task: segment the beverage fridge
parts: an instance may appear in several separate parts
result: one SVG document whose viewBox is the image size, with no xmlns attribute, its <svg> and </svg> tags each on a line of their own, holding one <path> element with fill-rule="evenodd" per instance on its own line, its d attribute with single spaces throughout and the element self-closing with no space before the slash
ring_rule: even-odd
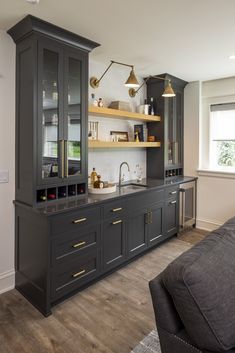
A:
<svg viewBox="0 0 235 353">
<path fill-rule="evenodd" d="M 180 184 L 179 203 L 179 232 L 181 232 L 188 228 L 197 226 L 196 225 L 196 181 L 190 181 L 192 182 L 188 182 Z"/>
</svg>

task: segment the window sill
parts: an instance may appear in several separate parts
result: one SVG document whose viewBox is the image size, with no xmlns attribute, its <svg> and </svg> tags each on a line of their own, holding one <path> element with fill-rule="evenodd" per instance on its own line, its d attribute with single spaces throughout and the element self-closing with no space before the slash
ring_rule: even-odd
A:
<svg viewBox="0 0 235 353">
<path fill-rule="evenodd" d="M 216 170 L 206 169 L 198 169 L 197 171 L 199 176 L 203 176 L 219 178 L 231 179 L 235 179 L 235 172 L 227 171 Z"/>
</svg>

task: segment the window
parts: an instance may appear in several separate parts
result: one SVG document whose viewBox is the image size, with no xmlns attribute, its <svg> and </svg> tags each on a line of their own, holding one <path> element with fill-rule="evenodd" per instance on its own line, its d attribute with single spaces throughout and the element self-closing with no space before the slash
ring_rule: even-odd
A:
<svg viewBox="0 0 235 353">
<path fill-rule="evenodd" d="M 210 168 L 223 171 L 228 171 L 235 172 L 235 103 L 228 103 L 224 104 L 215 104 L 210 106 L 210 137 L 209 156 Z"/>
</svg>

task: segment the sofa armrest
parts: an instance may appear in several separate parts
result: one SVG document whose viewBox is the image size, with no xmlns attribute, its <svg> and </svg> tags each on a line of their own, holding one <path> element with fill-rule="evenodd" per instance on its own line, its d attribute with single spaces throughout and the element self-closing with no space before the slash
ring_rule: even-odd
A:
<svg viewBox="0 0 235 353">
<path fill-rule="evenodd" d="M 163 283 L 161 279 L 161 274 L 149 282 L 150 291 L 151 293 L 156 322 L 158 327 L 162 328 L 170 333 L 175 334 L 184 327 L 176 310 L 172 299 L 168 292 L 165 288 Z"/>
</svg>

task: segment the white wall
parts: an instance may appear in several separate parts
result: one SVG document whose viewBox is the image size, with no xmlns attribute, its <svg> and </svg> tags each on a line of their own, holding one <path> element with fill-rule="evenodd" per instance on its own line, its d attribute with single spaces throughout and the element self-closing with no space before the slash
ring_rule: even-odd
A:
<svg viewBox="0 0 235 353">
<path fill-rule="evenodd" d="M 185 173 L 189 175 L 198 175 L 199 159 L 204 162 L 203 155 L 208 153 L 206 143 L 208 132 L 208 112 L 205 106 L 208 101 L 218 101 L 218 97 L 222 97 L 222 101 L 226 96 L 229 100 L 235 93 L 235 78 L 229 78 L 227 79 L 215 80 L 201 83 L 197 82 L 190 83 L 185 89 L 185 129 L 184 133 L 185 137 Z M 231 217 L 235 216 L 235 176 L 229 179 L 222 176 L 205 176 L 199 175 L 198 182 L 198 196 L 197 219 L 197 227 L 210 230 L 215 228 Z M 199 140 L 201 144 L 199 147 Z"/>
<path fill-rule="evenodd" d="M 13 204 L 14 196 L 15 172 L 14 168 L 15 158 L 15 96 L 15 45 L 10 37 L 4 31 L 0 31 L 0 170 L 9 170 L 9 183 L 0 183 L 0 293 L 14 287 L 14 208 Z"/>
<path fill-rule="evenodd" d="M 146 153 L 145 149 L 106 149 L 90 149 L 88 157 L 88 170 L 90 174 L 94 166 L 101 176 L 103 180 L 114 182 L 118 182 L 118 173 L 121 162 L 126 161 L 130 166 L 131 172 L 128 174 L 126 167 L 122 168 L 125 175 L 125 180 L 132 179 L 136 179 L 135 169 L 137 164 L 139 164 L 143 172 L 143 177 L 146 177 Z M 124 85 L 129 75 L 130 68 L 114 64 L 100 83 L 100 87 L 96 89 L 89 88 L 89 97 L 91 97 L 91 93 L 94 93 L 96 98 L 103 98 L 106 107 L 110 102 L 119 100 L 122 101 L 130 102 L 132 110 L 135 111 L 137 106 L 144 103 L 145 89 L 141 89 L 134 99 L 129 97 L 128 90 Z M 133 139 L 134 124 L 139 124 L 139 122 L 121 120 L 117 119 L 98 118 L 93 116 L 89 116 L 90 121 L 99 121 L 99 136 L 102 140 L 109 139 L 109 131 L 128 131 L 130 139 Z M 103 65 L 94 61 L 90 61 L 89 70 L 90 71 L 89 76 L 94 76 L 99 78 L 110 63 L 108 62 Z"/>
</svg>

